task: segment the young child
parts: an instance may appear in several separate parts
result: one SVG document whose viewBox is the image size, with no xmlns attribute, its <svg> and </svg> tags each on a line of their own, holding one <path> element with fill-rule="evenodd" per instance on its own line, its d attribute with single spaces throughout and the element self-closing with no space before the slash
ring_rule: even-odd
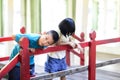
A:
<svg viewBox="0 0 120 80">
<path fill-rule="evenodd" d="M 65 50 L 63 51 L 52 52 L 48 54 L 48 58 L 45 64 L 45 70 L 46 72 L 51 73 L 59 71 L 66 70 L 67 68 L 66 59 L 65 58 L 66 54 Z M 73 19 L 69 18 L 66 18 L 60 22 L 59 27 L 59 35 L 60 37 L 57 43 L 55 44 L 57 45 L 61 45 L 68 44 L 74 48 L 77 44 L 76 44 L 70 40 L 72 40 L 71 34 L 72 35 L 74 32 L 75 34 L 75 23 Z M 64 76 L 60 77 L 60 80 L 66 80 L 66 78 L 67 77 Z"/>
<path fill-rule="evenodd" d="M 41 35 L 39 34 L 21 34 L 13 35 L 13 39 L 17 42 L 19 42 L 21 38 L 22 39 L 24 37 L 28 38 L 29 42 L 29 48 L 35 49 L 39 48 L 43 48 L 42 49 L 46 47 L 47 46 L 51 45 L 57 42 L 59 38 L 59 36 L 57 32 L 53 30 L 49 31 L 48 32 Z M 9 77 L 9 79 L 7 80 L 20 80 L 20 63 L 17 63 L 15 67 L 8 73 Z M 34 60 L 34 56 L 30 56 L 30 74 L 31 76 L 34 75 L 35 70 L 34 69 L 35 65 Z M 10 57 L 10 61 L 13 57 L 14 58 L 15 55 L 19 53 L 20 49 L 20 48 L 19 44 L 16 44 L 15 47 L 14 47 Z"/>
</svg>

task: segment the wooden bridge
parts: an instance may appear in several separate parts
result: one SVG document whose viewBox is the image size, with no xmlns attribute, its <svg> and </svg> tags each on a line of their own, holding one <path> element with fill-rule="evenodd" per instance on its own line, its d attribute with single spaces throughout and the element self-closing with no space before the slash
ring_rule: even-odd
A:
<svg viewBox="0 0 120 80">
<path fill-rule="evenodd" d="M 20 61 L 21 63 L 20 67 L 21 69 L 20 74 L 21 78 L 19 79 L 24 80 L 33 80 L 50 79 L 66 75 L 68 75 L 68 80 L 70 79 L 71 80 L 69 77 L 69 75 L 72 76 L 70 75 L 76 76 L 74 75 L 79 73 L 86 75 L 86 77 L 83 77 L 85 78 L 80 80 L 96 80 L 97 78 L 96 72 L 101 73 L 105 72 L 107 71 L 102 71 L 95 68 L 100 67 L 107 65 L 118 63 L 120 62 L 120 59 L 115 59 L 99 63 L 96 63 L 96 46 L 99 45 L 111 43 L 120 42 L 120 38 L 107 39 L 103 40 L 95 40 L 96 36 L 96 32 L 94 31 L 89 35 L 91 40 L 86 42 L 83 37 L 84 37 L 84 36 L 83 32 L 80 36 L 80 38 L 75 35 L 72 36 L 74 37 L 79 41 L 81 41 L 77 44 L 80 44 L 83 48 L 88 47 L 89 49 L 89 64 L 86 66 L 84 66 L 84 53 L 78 52 L 77 52 L 71 47 L 67 45 L 62 46 L 50 47 L 46 49 L 42 50 L 40 49 L 36 49 L 34 54 L 33 54 L 28 51 L 29 41 L 27 38 L 23 38 L 23 39 L 24 40 L 20 41 L 20 45 L 22 48 L 22 49 L 19 54 L 15 56 L 16 57 L 9 62 L 9 63 L 2 67 L 2 69 L 0 71 L 0 79 L 2 79 L 16 64 L 17 63 Z M 66 58 L 67 62 L 70 67 L 66 70 L 53 73 L 47 74 L 49 73 L 42 74 L 38 74 L 34 77 L 30 77 L 29 72 L 29 56 L 32 55 L 36 55 L 43 54 L 49 52 L 55 51 L 59 51 L 62 50 L 66 50 Z M 71 52 L 76 55 L 80 58 L 80 66 L 75 67 L 71 67 L 70 64 L 70 52 Z M 0 38 L 0 42 L 7 41 L 9 41 L 13 39 L 10 37 L 2 37 L 4 38 Z M 3 57 L 5 58 L 0 58 L 0 61 L 4 61 L 9 59 L 9 57 Z M 78 79 L 74 79 L 72 80 L 76 80 L 80 79 L 81 77 L 81 75 L 77 77 Z M 117 73 L 116 75 L 118 78 L 119 73 Z M 24 29 L 20 32 L 24 33 Z M 108 80 L 106 79 L 100 79 L 103 80 Z M 80 42 L 83 41 L 85 42 Z M 99 78 L 98 80 L 100 80 Z M 113 78 L 112 80 L 114 80 Z M 116 78 L 115 80 L 117 80 Z M 119 78 L 120 80 L 120 77 Z"/>
</svg>

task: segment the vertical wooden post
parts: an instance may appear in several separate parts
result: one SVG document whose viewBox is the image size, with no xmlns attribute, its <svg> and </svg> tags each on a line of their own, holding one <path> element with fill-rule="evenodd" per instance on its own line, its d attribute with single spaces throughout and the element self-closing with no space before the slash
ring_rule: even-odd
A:
<svg viewBox="0 0 120 80">
<path fill-rule="evenodd" d="M 28 49 L 29 45 L 29 40 L 26 38 L 21 38 L 23 39 L 19 42 L 21 47 L 19 58 L 20 58 L 20 80 L 30 80 L 30 73 L 29 68 L 30 70 L 29 61 L 29 53 Z"/>
<path fill-rule="evenodd" d="M 84 65 L 85 63 L 85 59 L 84 55 L 85 57 L 84 52 L 84 48 L 82 53 L 80 50 L 80 65 Z M 79 42 L 84 42 L 85 41 L 84 36 L 85 38 L 85 34 L 82 32 L 81 31 L 80 37 L 81 41 Z"/>
<path fill-rule="evenodd" d="M 66 62 L 69 67 L 70 65 L 70 50 L 66 50 Z"/>
<path fill-rule="evenodd" d="M 84 65 L 85 63 L 84 57 L 84 53 L 80 52 L 79 56 L 80 58 L 80 65 Z"/>
<path fill-rule="evenodd" d="M 95 40 L 96 34 L 94 30 L 91 34 L 90 32 L 90 38 L 91 40 L 89 44 L 89 60 L 88 73 L 88 80 L 96 80 L 96 44 Z"/>
<path fill-rule="evenodd" d="M 22 28 L 20 30 L 21 33 L 24 34 L 26 33 L 26 30 L 24 26 L 22 26 Z"/>
</svg>

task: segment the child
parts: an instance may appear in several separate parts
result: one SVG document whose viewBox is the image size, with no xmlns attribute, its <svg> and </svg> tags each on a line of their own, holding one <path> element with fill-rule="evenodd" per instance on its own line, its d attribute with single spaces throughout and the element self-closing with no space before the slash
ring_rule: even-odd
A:
<svg viewBox="0 0 120 80">
<path fill-rule="evenodd" d="M 67 68 L 66 59 L 65 58 L 66 54 L 65 50 L 63 51 L 52 52 L 48 54 L 48 58 L 46 63 L 45 64 L 45 71 L 49 73 L 60 71 L 68 69 Z M 71 38 L 72 40 L 71 36 L 74 32 L 75 34 L 75 25 L 74 20 L 70 18 L 65 18 L 67 19 L 62 20 L 59 25 L 59 31 L 60 29 L 59 34 L 60 38 L 58 42 L 55 44 L 58 45 L 68 44 L 74 48 L 74 47 L 78 45 L 73 42 L 71 42 Z M 66 80 L 66 78 L 67 77 L 64 76 L 60 77 L 60 80 Z"/>
<path fill-rule="evenodd" d="M 35 49 L 39 48 L 43 48 L 42 49 L 46 47 L 47 46 L 52 45 L 52 44 L 57 42 L 59 38 L 59 36 L 57 32 L 53 30 L 49 31 L 48 32 L 41 35 L 39 34 L 18 34 L 13 36 L 13 39 L 17 42 L 19 42 L 22 37 L 24 37 L 28 38 L 29 42 L 29 48 Z M 9 79 L 7 80 L 20 80 L 20 63 L 17 63 L 15 67 L 8 73 L 9 75 Z M 35 73 L 34 68 L 35 65 L 34 60 L 34 56 L 30 56 L 30 74 L 31 76 L 34 75 L 34 71 Z M 10 57 L 10 61 L 13 57 L 14 58 L 15 55 L 19 53 L 20 49 L 20 47 L 18 43 L 16 46 L 15 44 L 15 46 Z"/>
</svg>

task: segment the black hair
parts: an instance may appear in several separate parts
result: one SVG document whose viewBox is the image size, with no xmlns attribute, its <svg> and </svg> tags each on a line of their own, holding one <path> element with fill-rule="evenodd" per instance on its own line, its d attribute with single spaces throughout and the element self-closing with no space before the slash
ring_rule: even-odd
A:
<svg viewBox="0 0 120 80">
<path fill-rule="evenodd" d="M 47 34 L 51 34 L 55 44 L 59 39 L 59 35 L 55 30 L 51 30 L 47 32 Z"/>
<path fill-rule="evenodd" d="M 73 34 L 75 31 L 75 23 L 73 19 L 71 18 L 66 18 L 60 22 L 59 27 L 61 33 L 66 37 L 67 34 L 68 36 Z"/>
</svg>

